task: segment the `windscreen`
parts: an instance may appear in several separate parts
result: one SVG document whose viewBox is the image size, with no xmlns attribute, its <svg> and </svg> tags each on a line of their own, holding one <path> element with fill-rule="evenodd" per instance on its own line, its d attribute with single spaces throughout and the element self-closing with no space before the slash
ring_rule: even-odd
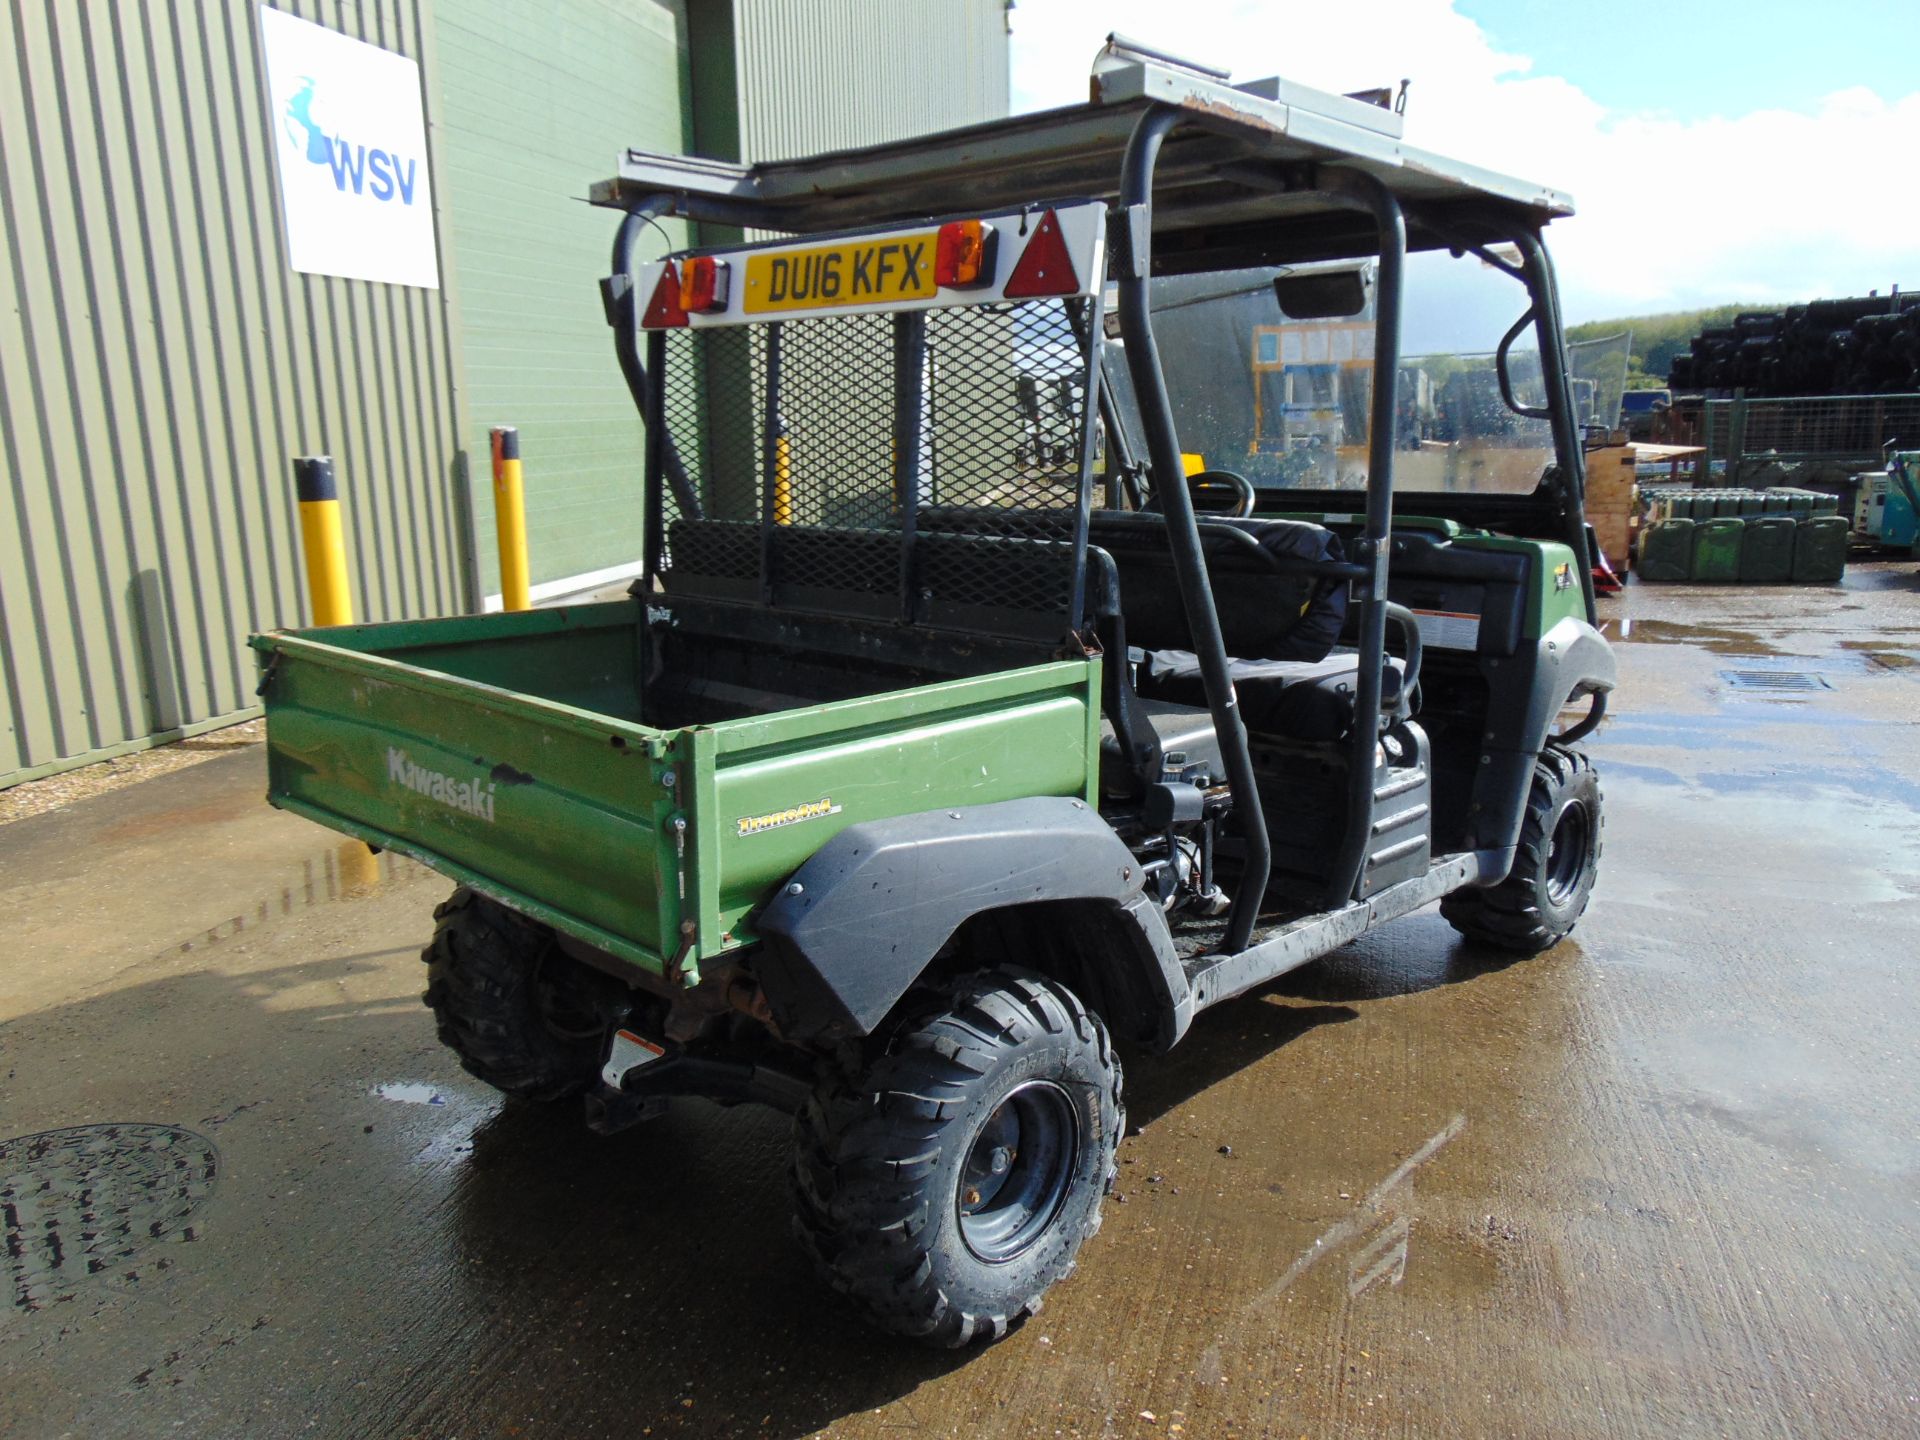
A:
<svg viewBox="0 0 1920 1440">
<path fill-rule="evenodd" d="M 1209 468 L 1237 471 L 1262 489 L 1358 490 L 1367 482 L 1375 335 L 1373 266 L 1362 267 L 1366 303 L 1355 316 L 1297 321 L 1283 312 L 1272 283 L 1286 268 L 1163 278 L 1153 283 L 1154 326 L 1182 450 L 1200 455 Z M 1494 362 L 1500 338 L 1528 305 L 1522 285 L 1476 258 L 1424 252 L 1407 258 L 1394 434 L 1396 489 L 1418 492 L 1529 493 L 1554 459 L 1550 426 L 1507 405 Z M 1508 367 L 1514 401 L 1524 409 L 1545 409 L 1545 387 L 1530 325 L 1511 350 Z"/>
</svg>

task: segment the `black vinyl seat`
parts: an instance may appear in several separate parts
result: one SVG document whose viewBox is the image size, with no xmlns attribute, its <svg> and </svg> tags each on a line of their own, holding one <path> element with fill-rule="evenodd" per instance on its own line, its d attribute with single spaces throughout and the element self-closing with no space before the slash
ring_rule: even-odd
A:
<svg viewBox="0 0 1920 1440">
<path fill-rule="evenodd" d="M 1243 719 L 1250 732 L 1313 742 L 1332 742 L 1347 736 L 1353 726 L 1359 657 L 1355 651 L 1335 651 L 1316 661 L 1230 660 L 1230 670 Z M 1205 716 L 1206 698 L 1197 656 L 1188 650 L 1162 649 L 1148 653 L 1137 671 L 1137 690 L 1143 701 L 1202 707 Z M 1391 656 L 1383 680 L 1382 707 L 1405 715 L 1409 698 L 1403 694 L 1404 664 Z"/>
<path fill-rule="evenodd" d="M 1102 723 L 1101 766 L 1103 788 L 1110 793 L 1126 793 L 1134 787 L 1128 777 L 1144 772 L 1149 778 L 1201 769 L 1216 781 L 1225 774 L 1220 747 L 1211 714 L 1202 700 L 1200 706 L 1135 696 L 1130 709 L 1137 747 L 1143 752 L 1130 762 L 1111 718 Z"/>
</svg>

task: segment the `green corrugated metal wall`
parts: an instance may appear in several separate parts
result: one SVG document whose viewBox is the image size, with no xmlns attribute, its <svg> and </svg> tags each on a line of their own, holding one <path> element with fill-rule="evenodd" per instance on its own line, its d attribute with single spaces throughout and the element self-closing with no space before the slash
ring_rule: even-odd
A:
<svg viewBox="0 0 1920 1440">
<path fill-rule="evenodd" d="M 253 714 L 248 632 L 307 620 L 289 476 L 291 456 L 332 453 L 341 478 L 358 612 L 364 620 L 456 612 L 495 587 L 485 427 L 522 426 L 535 581 L 612 568 L 639 557 L 639 427 L 620 380 L 594 285 L 606 268 L 614 217 L 575 201 L 627 145 L 685 149 L 697 128 L 761 158 L 924 131 L 1005 113 L 1007 80 L 1004 0 L 270 0 L 273 5 L 421 62 L 443 289 L 439 292 L 298 274 L 287 267 L 253 0 L 12 0 L 0 44 L 0 530 L 0 786 Z M 714 75 L 698 127 L 689 84 Z"/>
<path fill-rule="evenodd" d="M 484 463 L 489 425 L 514 424 L 521 428 L 532 578 L 537 585 L 636 562 L 641 555 L 641 426 L 617 366 L 596 283 L 607 271 L 617 215 L 578 203 L 589 181 L 611 173 L 617 153 L 628 145 L 675 151 L 685 147 L 682 7 L 648 0 L 578 0 L 562 9 L 547 0 L 442 0 L 437 9 L 443 164 L 436 177 L 450 214 L 451 262 L 458 281 L 469 447 Z M 489 484 L 476 483 L 474 493 L 484 590 L 499 591 Z M 685 243 L 682 226 L 671 225 L 675 244 Z"/>
<path fill-rule="evenodd" d="M 238 718 L 255 704 L 247 633 L 304 619 L 291 506 L 289 456 L 331 452 L 342 477 L 360 614 L 377 619 L 460 607 L 451 345 L 442 298 L 434 292 L 296 274 L 287 267 L 261 75 L 256 5 L 240 0 L 15 0 L 0 39 L 0 206 L 6 255 L 0 273 L 0 784 Z M 365 0 L 352 4 L 287 3 L 280 6 L 432 65 L 418 0 Z"/>
<path fill-rule="evenodd" d="M 740 158 L 750 161 L 777 159 L 915 135 L 996 118 L 1009 112 L 1007 0 L 786 0 L 733 0 L 740 116 Z"/>
</svg>

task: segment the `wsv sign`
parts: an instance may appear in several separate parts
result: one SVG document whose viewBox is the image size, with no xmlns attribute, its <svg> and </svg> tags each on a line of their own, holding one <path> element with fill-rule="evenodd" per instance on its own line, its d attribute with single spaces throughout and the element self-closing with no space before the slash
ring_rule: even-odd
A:
<svg viewBox="0 0 1920 1440">
<path fill-rule="evenodd" d="M 337 190 L 365 196 L 382 203 L 398 199 L 402 205 L 411 206 L 415 199 L 418 159 L 403 157 L 391 150 L 355 143 L 343 136 L 327 134 L 311 114 L 316 84 L 308 77 L 286 105 L 286 132 L 288 140 L 302 150 L 308 163 L 329 166 Z"/>
<path fill-rule="evenodd" d="M 437 289 L 439 274 L 432 171 L 420 68 L 415 60 L 300 18 L 267 2 L 256 7 L 268 101 L 262 115 L 277 164 L 287 263 L 296 272 Z"/>
</svg>

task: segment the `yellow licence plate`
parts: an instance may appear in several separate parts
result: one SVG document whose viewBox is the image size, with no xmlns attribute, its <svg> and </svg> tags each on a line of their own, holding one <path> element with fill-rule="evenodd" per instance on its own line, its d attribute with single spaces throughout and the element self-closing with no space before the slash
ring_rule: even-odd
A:
<svg viewBox="0 0 1920 1440">
<path fill-rule="evenodd" d="M 878 304 L 934 297 L 937 291 L 933 273 L 936 232 L 923 232 L 771 254 L 752 254 L 747 257 L 744 311 L 754 313 Z"/>
</svg>

